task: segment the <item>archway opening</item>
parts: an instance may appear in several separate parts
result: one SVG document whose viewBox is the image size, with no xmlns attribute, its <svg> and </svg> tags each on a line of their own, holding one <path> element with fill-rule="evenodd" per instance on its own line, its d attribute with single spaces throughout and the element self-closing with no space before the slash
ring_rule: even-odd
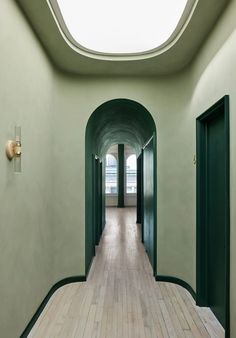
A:
<svg viewBox="0 0 236 338">
<path fill-rule="evenodd" d="M 141 223 L 143 242 L 149 257 L 155 275 L 156 273 L 156 130 L 155 123 L 151 115 L 146 108 L 139 103 L 128 99 L 115 99 L 104 103 L 93 112 L 87 124 L 86 131 L 86 140 L 85 163 L 86 182 L 85 189 L 86 198 L 85 213 L 86 226 L 85 233 L 85 259 L 86 275 L 88 272 L 95 252 L 95 248 L 98 243 L 105 225 L 106 190 L 113 189 L 117 194 L 117 207 L 124 207 L 127 202 L 124 197 L 135 192 L 137 211 L 137 223 Z M 117 156 L 111 153 L 109 154 L 108 150 L 117 145 Z M 130 156 L 125 155 L 125 147 L 133 150 Z M 114 157 L 110 157 L 110 168 L 106 170 L 106 165 L 108 162 L 107 154 Z M 110 179 L 114 181 L 116 175 L 116 182 L 105 183 L 108 176 L 110 171 Z M 135 155 L 136 169 L 133 163 Z M 136 170 L 135 176 L 133 171 Z"/>
</svg>

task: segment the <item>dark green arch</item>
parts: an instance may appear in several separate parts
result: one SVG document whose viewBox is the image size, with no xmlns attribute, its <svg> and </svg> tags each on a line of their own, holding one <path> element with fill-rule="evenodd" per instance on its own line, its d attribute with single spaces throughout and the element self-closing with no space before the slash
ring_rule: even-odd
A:
<svg viewBox="0 0 236 338">
<path fill-rule="evenodd" d="M 154 172 L 156 172 L 156 128 L 155 123 L 150 113 L 144 106 L 137 102 L 129 99 L 114 99 L 101 104 L 91 115 L 86 126 L 85 147 L 85 227 L 85 264 L 86 274 L 88 273 L 92 259 L 95 253 L 94 226 L 95 219 L 94 211 L 97 203 L 94 198 L 94 185 L 96 180 L 94 171 L 97 164 L 96 162 L 98 158 L 102 161 L 109 147 L 114 144 L 124 143 L 130 145 L 135 149 L 137 154 L 141 154 L 143 146 L 152 138 L 154 139 Z M 105 223 L 104 215 L 101 219 L 101 231 Z M 102 209 L 105 210 L 104 197 L 103 192 L 102 203 Z M 155 185 L 155 201 L 156 204 L 156 182 Z M 156 224 L 156 215 L 155 222 Z"/>
</svg>

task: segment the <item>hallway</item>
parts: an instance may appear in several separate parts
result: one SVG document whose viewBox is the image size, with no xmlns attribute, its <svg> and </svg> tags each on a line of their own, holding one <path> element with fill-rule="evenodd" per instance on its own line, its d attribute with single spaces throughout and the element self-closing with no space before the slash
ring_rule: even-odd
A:
<svg viewBox="0 0 236 338">
<path fill-rule="evenodd" d="M 30 334 L 29 338 L 67 338 L 92 337 L 111 338 L 120 337 L 124 338 L 153 337 L 197 337 L 212 337 L 217 338 L 224 337 L 224 331 L 209 309 L 196 307 L 190 294 L 183 288 L 174 284 L 154 281 L 152 270 L 143 246 L 140 240 L 140 232 L 135 222 L 136 216 L 134 208 L 119 209 L 115 208 L 108 208 L 106 216 L 107 223 L 90 272 L 87 282 L 70 284 L 61 288 L 54 293 Z"/>
</svg>

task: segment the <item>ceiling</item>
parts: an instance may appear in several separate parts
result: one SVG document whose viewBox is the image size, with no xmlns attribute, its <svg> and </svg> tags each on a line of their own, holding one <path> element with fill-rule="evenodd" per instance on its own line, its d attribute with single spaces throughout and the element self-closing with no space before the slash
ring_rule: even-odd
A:
<svg viewBox="0 0 236 338">
<path fill-rule="evenodd" d="M 91 0 L 47 0 L 49 7 L 59 24 L 65 36 L 78 50 L 78 52 L 84 52 L 88 55 L 105 59 L 114 59 L 114 57 L 121 56 L 123 60 L 131 58 L 135 55 L 144 58 L 158 54 L 168 45 L 177 38 L 191 16 L 196 6 L 198 0 L 180 0 L 176 1 L 170 0 L 121 0 L 117 1 L 111 0 L 101 0 L 97 1 Z"/>
<path fill-rule="evenodd" d="M 154 121 L 148 110 L 140 104 L 134 101 L 126 99 L 114 99 L 103 104 L 96 109 L 90 117 L 86 130 L 86 143 L 88 147 L 91 147 L 91 153 L 97 154 L 100 157 L 104 156 L 112 145 L 121 143 L 123 144 L 127 144 L 134 149 L 136 154 L 140 153 L 142 148 L 150 138 L 154 135 L 156 130 Z"/>
<path fill-rule="evenodd" d="M 46 0 L 39 0 L 35 1 L 29 0 L 15 0 L 24 12 L 51 60 L 58 68 L 64 71 L 76 74 L 93 75 L 126 75 L 147 76 L 168 75 L 179 71 L 191 62 L 215 24 L 219 17 L 230 0 L 198 0 L 196 7 L 185 29 L 175 42 L 161 51 L 153 54 L 141 57 L 134 56 L 129 58 L 105 57 L 93 55 L 79 50 L 67 39 L 62 31 L 62 28 L 54 18 Z"/>
</svg>

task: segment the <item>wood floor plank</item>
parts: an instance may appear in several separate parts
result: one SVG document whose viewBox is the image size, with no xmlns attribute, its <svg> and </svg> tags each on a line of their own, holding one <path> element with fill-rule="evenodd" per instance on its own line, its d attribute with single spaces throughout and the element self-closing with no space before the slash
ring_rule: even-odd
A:
<svg viewBox="0 0 236 338">
<path fill-rule="evenodd" d="M 174 284 L 155 281 L 150 263 L 141 240 L 140 225 L 136 224 L 135 208 L 118 209 L 114 208 L 108 208 L 106 216 L 106 225 L 99 245 L 96 249 L 96 254 L 88 278 L 86 282 L 67 285 L 57 290 L 50 300 L 30 333 L 29 338 L 173 338 L 224 338 L 224 331 L 209 308 L 197 308 L 191 295 L 183 288 Z"/>
</svg>

